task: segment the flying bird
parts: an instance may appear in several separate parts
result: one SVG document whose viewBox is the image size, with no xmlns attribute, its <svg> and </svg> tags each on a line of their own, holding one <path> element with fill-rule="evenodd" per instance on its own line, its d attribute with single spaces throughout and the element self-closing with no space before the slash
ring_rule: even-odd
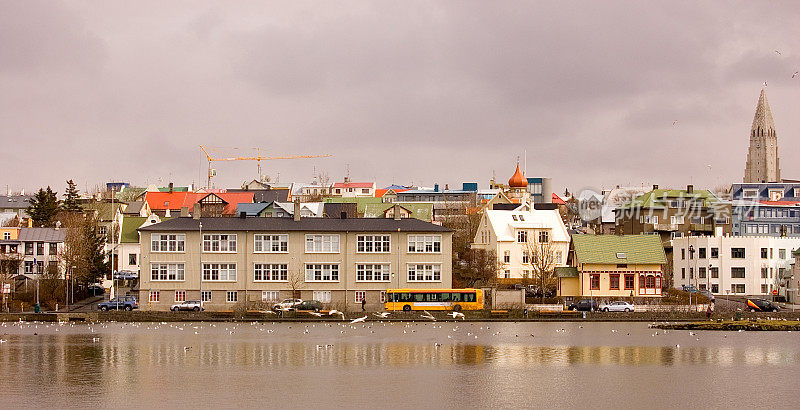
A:
<svg viewBox="0 0 800 410">
<path fill-rule="evenodd" d="M 678 122 L 678 120 L 674 120 L 672 124 L 674 127 Z"/>
<path fill-rule="evenodd" d="M 352 324 L 360 322 L 365 322 L 367 316 L 363 316 L 363 317 L 358 318 L 351 321 L 350 324 Z"/>
<path fill-rule="evenodd" d="M 799 73 L 800 75 L 800 71 L 796 71 L 793 73 L 791 78 L 794 79 Z"/>
<path fill-rule="evenodd" d="M 388 317 L 391 313 L 392 312 L 383 312 L 379 313 L 375 313 L 373 314 L 377 317 L 385 318 Z"/>
<path fill-rule="evenodd" d="M 767 87 L 768 83 L 767 85 L 767 81 L 764 81 L 763 84 L 764 87 Z"/>
<path fill-rule="evenodd" d="M 424 314 L 421 315 L 421 317 L 435 321 L 436 321 L 436 318 L 429 313 L 428 311 L 424 310 Z"/>
<path fill-rule="evenodd" d="M 780 51 L 778 50 L 774 50 L 776 54 L 781 55 L 782 55 Z"/>
</svg>

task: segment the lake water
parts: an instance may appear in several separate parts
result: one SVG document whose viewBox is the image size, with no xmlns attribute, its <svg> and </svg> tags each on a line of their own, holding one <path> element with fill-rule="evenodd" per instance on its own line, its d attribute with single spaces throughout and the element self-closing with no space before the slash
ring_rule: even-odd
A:
<svg viewBox="0 0 800 410">
<path fill-rule="evenodd" d="M 71 324 L 0 323 L 0 390 L 0 408 L 90 408 L 239 407 L 283 408 L 322 407 L 375 408 L 487 408 L 491 407 L 562 408 L 643 408 L 752 407 L 797 408 L 800 395 L 800 333 L 699 332 L 654 330 L 642 323 L 374 323 L 352 325 L 339 323 L 140 323 Z"/>
</svg>

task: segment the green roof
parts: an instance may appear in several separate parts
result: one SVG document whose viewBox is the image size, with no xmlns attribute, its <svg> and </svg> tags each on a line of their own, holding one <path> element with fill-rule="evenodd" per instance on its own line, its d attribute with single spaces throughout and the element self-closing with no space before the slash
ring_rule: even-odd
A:
<svg viewBox="0 0 800 410">
<path fill-rule="evenodd" d="M 699 200 L 703 202 L 703 206 L 707 207 L 720 201 L 714 194 L 707 190 L 694 190 L 690 193 L 685 190 L 663 189 L 656 189 L 641 195 L 635 198 L 631 201 L 618 207 L 618 209 L 641 208 L 666 207 L 668 202 L 671 199 Z"/>
<path fill-rule="evenodd" d="M 398 203 L 396 204 L 406 209 L 411 212 L 413 218 L 419 219 L 427 222 L 431 222 L 433 218 L 433 203 L 423 203 Z M 373 204 L 366 204 L 364 215 L 367 218 L 382 218 L 387 210 L 394 206 L 394 203 L 385 203 Z"/>
<path fill-rule="evenodd" d="M 325 203 L 357 203 L 357 213 L 360 215 L 364 215 L 366 208 L 366 204 L 379 204 L 383 203 L 382 198 L 368 197 L 332 197 L 328 198 L 323 198 Z"/>
<path fill-rule="evenodd" d="M 553 270 L 557 277 L 561 278 L 570 277 L 577 277 L 579 276 L 578 271 L 576 267 L 557 267 Z"/>
<path fill-rule="evenodd" d="M 125 216 L 123 219 L 120 242 L 123 243 L 139 243 L 139 236 L 137 230 L 147 219 L 146 217 L 141 217 Z"/>
<path fill-rule="evenodd" d="M 616 264 L 666 264 L 666 258 L 660 236 L 656 235 L 574 235 L 572 239 L 577 263 Z"/>
</svg>

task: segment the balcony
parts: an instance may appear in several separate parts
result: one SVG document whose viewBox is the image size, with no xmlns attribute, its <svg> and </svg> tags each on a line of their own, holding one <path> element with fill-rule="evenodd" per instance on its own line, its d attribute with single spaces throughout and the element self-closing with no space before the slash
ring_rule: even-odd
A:
<svg viewBox="0 0 800 410">
<path fill-rule="evenodd" d="M 679 229 L 680 225 L 676 224 L 655 224 L 654 226 L 654 230 L 657 231 L 676 231 Z"/>
<path fill-rule="evenodd" d="M 696 224 L 692 223 L 691 225 L 690 223 L 690 230 L 693 231 L 713 231 L 713 225 L 711 224 Z"/>
</svg>

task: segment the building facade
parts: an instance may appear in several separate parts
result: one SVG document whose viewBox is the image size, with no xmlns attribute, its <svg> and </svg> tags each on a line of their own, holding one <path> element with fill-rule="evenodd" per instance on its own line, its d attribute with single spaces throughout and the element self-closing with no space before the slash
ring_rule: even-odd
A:
<svg viewBox="0 0 800 410">
<path fill-rule="evenodd" d="M 289 297 L 318 300 L 330 307 L 342 310 L 360 309 L 364 299 L 372 310 L 381 308 L 386 288 L 448 288 L 452 286 L 452 232 L 448 229 L 412 218 L 402 219 L 373 218 L 369 219 L 303 218 L 298 216 L 290 218 L 179 218 L 140 228 L 141 252 L 140 307 L 144 309 L 167 310 L 171 304 L 184 300 L 202 300 L 207 310 L 232 310 L 236 304 L 244 301 L 270 303 Z"/>
<path fill-rule="evenodd" d="M 800 183 L 738 183 L 732 185 L 732 202 L 733 224 L 732 231 L 734 236 L 775 236 L 800 237 L 800 187 Z"/>
<path fill-rule="evenodd" d="M 666 257 L 660 239 L 653 235 L 574 235 L 572 239 L 571 265 L 574 269 L 559 269 L 558 274 L 558 295 L 567 299 L 582 298 L 648 298 L 661 297 Z"/>
<path fill-rule="evenodd" d="M 679 288 L 685 285 L 692 285 L 701 290 L 708 290 L 717 295 L 758 295 L 763 296 L 772 295 L 773 291 L 777 291 L 781 278 L 790 274 L 793 260 L 792 252 L 800 247 L 800 238 L 781 238 L 760 236 L 746 237 L 718 236 L 693 237 L 675 238 L 673 245 L 674 286 Z"/>
<path fill-rule="evenodd" d="M 491 250 L 496 252 L 499 266 L 497 276 L 501 282 L 518 283 L 524 278 L 533 278 L 536 267 L 545 267 L 550 270 L 567 265 L 567 258 L 570 242 L 570 237 L 557 210 L 529 210 L 525 211 L 507 210 L 487 210 L 483 214 L 471 247 L 475 249 Z M 544 252 L 550 253 L 550 257 L 544 256 Z"/>
</svg>

